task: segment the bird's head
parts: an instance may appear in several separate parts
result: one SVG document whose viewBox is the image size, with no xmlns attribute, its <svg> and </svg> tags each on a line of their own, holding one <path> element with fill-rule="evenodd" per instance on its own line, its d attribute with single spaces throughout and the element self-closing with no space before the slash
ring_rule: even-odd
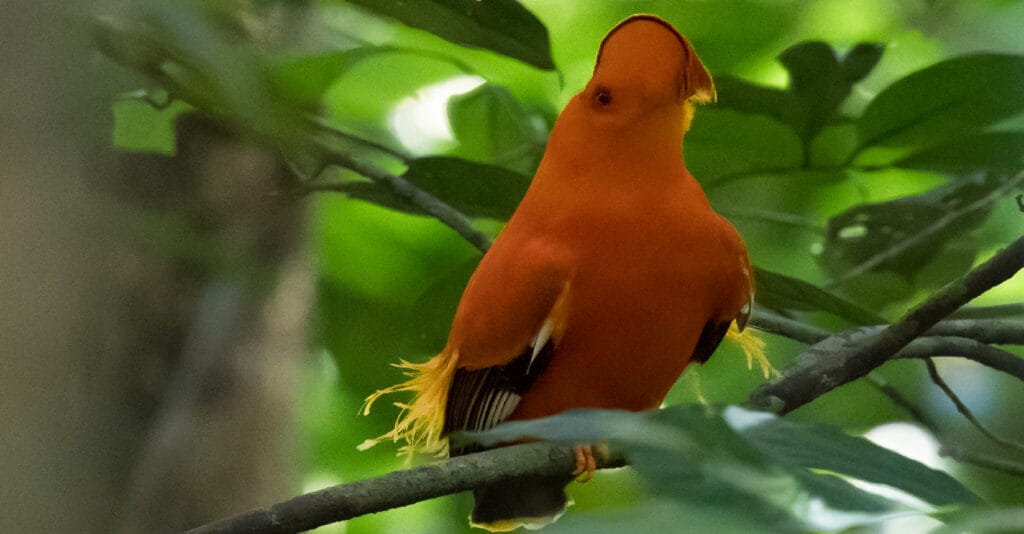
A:
<svg viewBox="0 0 1024 534">
<path fill-rule="evenodd" d="M 592 78 L 584 89 L 573 98 L 562 113 L 575 126 L 571 129 L 601 135 L 620 134 L 636 138 L 638 132 L 679 142 L 692 117 L 692 102 L 714 102 L 716 95 L 713 80 L 690 44 L 670 23 L 652 15 L 635 15 L 623 21 L 609 32 L 601 44 Z"/>
</svg>

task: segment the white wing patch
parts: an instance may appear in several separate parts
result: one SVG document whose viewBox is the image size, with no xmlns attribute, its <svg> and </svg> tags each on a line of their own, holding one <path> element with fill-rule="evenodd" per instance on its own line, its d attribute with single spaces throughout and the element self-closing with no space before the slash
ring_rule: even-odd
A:
<svg viewBox="0 0 1024 534">
<path fill-rule="evenodd" d="M 532 366 L 537 357 L 547 343 L 549 341 L 554 328 L 553 322 L 550 318 L 545 320 L 533 341 L 532 346 L 533 349 L 529 363 L 526 372 L 528 375 Z"/>
<path fill-rule="evenodd" d="M 750 270 L 747 267 L 743 257 L 741 257 L 741 268 L 743 275 L 747 278 L 750 291 L 747 301 L 743 305 L 738 316 L 735 319 L 737 328 L 741 333 L 746 326 L 751 316 L 755 295 L 754 286 Z"/>
</svg>

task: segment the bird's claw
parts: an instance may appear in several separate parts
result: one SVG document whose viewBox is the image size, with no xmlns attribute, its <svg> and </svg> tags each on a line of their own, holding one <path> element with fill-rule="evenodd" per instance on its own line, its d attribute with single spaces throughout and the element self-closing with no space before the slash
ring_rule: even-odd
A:
<svg viewBox="0 0 1024 534">
<path fill-rule="evenodd" d="M 597 463 L 594 454 L 593 446 L 589 445 L 579 445 L 574 448 L 576 467 L 572 474 L 577 482 L 582 483 L 588 482 L 593 478 L 593 474 L 597 467 Z"/>
</svg>

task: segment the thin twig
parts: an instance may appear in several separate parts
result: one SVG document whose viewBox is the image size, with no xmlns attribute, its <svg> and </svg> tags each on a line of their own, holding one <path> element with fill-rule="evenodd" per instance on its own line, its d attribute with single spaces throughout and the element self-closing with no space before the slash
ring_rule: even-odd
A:
<svg viewBox="0 0 1024 534">
<path fill-rule="evenodd" d="M 934 362 L 931 358 L 924 358 L 931 381 L 942 390 L 947 397 L 951 400 L 956 407 L 959 413 L 965 417 L 970 423 L 984 435 L 995 443 L 1007 448 L 1019 451 L 1024 452 L 1024 445 L 998 436 L 992 432 L 975 417 L 973 413 L 951 388 L 942 378 L 939 374 Z"/>
<path fill-rule="evenodd" d="M 939 426 L 918 406 L 896 389 L 877 373 L 868 373 L 866 379 L 877 389 L 888 397 L 893 403 L 901 408 L 905 411 L 916 421 L 937 437 L 939 436 Z"/>
<path fill-rule="evenodd" d="M 941 321 L 927 331 L 926 335 L 933 336 L 947 336 L 969 338 L 980 342 L 1003 345 L 1024 345 L 1024 320 L 1014 319 L 951 319 Z"/>
<path fill-rule="evenodd" d="M 347 141 L 362 145 L 387 155 L 404 163 L 408 163 L 412 158 L 407 154 L 401 151 L 378 142 L 361 137 L 343 130 L 332 124 L 324 118 L 316 115 L 312 115 L 307 118 L 311 124 L 317 128 Z"/>
<path fill-rule="evenodd" d="M 484 253 L 491 246 L 491 239 L 485 234 L 473 228 L 471 221 L 464 215 L 436 197 L 417 187 L 404 178 L 391 174 L 358 162 L 346 154 L 335 152 L 329 154 L 329 163 L 355 172 L 387 188 L 400 197 L 421 209 L 452 229 L 468 242 Z"/>
<path fill-rule="evenodd" d="M 811 345 L 819 342 L 833 335 L 834 333 L 793 319 L 788 318 L 761 307 L 755 307 L 749 323 L 756 328 Z"/>
<path fill-rule="evenodd" d="M 924 336 L 916 339 L 894 355 L 893 359 L 924 359 L 947 356 L 952 357 L 959 357 L 970 360 L 995 370 L 1001 371 L 1024 382 L 1024 359 L 1009 352 L 972 339 L 953 337 L 938 337 Z"/>
<path fill-rule="evenodd" d="M 948 285 L 881 332 L 866 344 L 855 346 L 843 345 L 840 340 L 825 347 L 817 345 L 795 359 L 785 376 L 759 387 L 749 398 L 748 404 L 756 408 L 782 414 L 787 413 L 844 384 L 862 377 L 882 364 L 953 311 L 993 287 L 1010 278 L 1024 266 L 1024 236 L 958 280 Z"/>
<path fill-rule="evenodd" d="M 913 419 L 924 427 L 938 440 L 940 445 L 939 454 L 963 464 L 967 464 L 1003 472 L 1012 475 L 1024 477 L 1024 464 L 1005 459 L 979 455 L 974 452 L 968 452 L 961 447 L 949 444 L 935 422 L 918 406 L 908 399 L 878 376 L 873 373 L 868 375 L 869 380 L 896 405 L 904 409 Z"/>
</svg>

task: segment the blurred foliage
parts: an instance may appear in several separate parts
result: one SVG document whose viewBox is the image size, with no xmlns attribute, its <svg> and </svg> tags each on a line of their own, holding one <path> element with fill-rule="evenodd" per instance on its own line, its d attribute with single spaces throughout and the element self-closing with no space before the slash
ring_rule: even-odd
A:
<svg viewBox="0 0 1024 534">
<path fill-rule="evenodd" d="M 704 186 L 713 205 L 732 220 L 745 238 L 758 269 L 761 305 L 825 329 L 889 320 L 1017 235 L 1022 227 L 1014 200 L 1024 159 L 1024 3 L 995 1 L 856 0 L 573 2 L 440 0 L 188 1 L 173 3 L 139 0 L 96 20 L 97 45 L 125 68 L 114 107 L 114 144 L 125 150 L 174 153 L 173 122 L 182 113 L 203 113 L 276 148 L 292 163 L 296 175 L 278 193 L 294 195 L 310 184 L 330 184 L 337 193 L 310 196 L 310 253 L 319 270 L 317 331 L 303 412 L 310 484 L 336 483 L 377 475 L 402 466 L 384 446 L 359 454 L 354 446 L 386 430 L 395 415 L 382 409 L 369 419 L 355 415 L 364 396 L 401 378 L 389 362 L 425 359 L 442 347 L 459 295 L 480 256 L 476 250 L 386 185 L 337 166 L 330 154 L 341 153 L 406 179 L 473 218 L 475 227 L 493 237 L 525 191 L 560 106 L 587 81 L 601 36 L 620 19 L 639 10 L 670 19 L 689 38 L 718 81 L 720 101 L 699 111 L 685 142 L 687 165 Z M 789 417 L 741 427 L 717 410 L 690 407 L 618 420 L 608 428 L 575 420 L 560 430 L 576 434 L 602 428 L 625 440 L 636 474 L 602 473 L 587 487 L 571 488 L 578 504 L 556 531 L 670 530 L 682 520 L 719 531 L 870 528 L 850 525 L 883 522 L 902 505 L 856 488 L 848 478 L 892 486 L 941 508 L 922 508 L 941 520 L 979 521 L 946 513 L 951 505 L 975 502 L 972 491 L 991 503 L 1021 503 L 1024 493 L 1020 480 L 947 463 L 957 480 L 848 435 L 909 416 L 863 383 L 839 389 Z M 956 361 L 951 383 L 999 433 L 1024 440 L 1015 411 L 1024 398 L 1020 383 Z M 667 399 L 672 403 L 741 403 L 760 379 L 740 366 L 737 350 L 726 346 L 706 366 L 688 372 Z M 456 532 L 464 530 L 469 501 L 463 494 L 348 522 L 344 532 Z M 913 362 L 892 362 L 878 373 L 936 415 L 963 447 L 991 452 L 993 446 L 968 428 Z M 1020 301 L 1024 285 L 1014 280 L 982 297 L 985 303 Z M 768 353 L 778 367 L 802 348 L 790 340 L 770 338 Z M 809 504 L 812 499 L 861 519 L 838 519 Z M 1019 525 L 1019 509 L 1007 509 L 998 525 Z M 663 435 L 681 439 L 672 446 L 649 442 Z"/>
<path fill-rule="evenodd" d="M 688 506 L 715 511 L 705 528 L 719 530 L 722 516 L 738 517 L 756 530 L 786 532 L 827 528 L 826 523 L 839 520 L 849 526 L 874 523 L 888 515 L 908 511 L 907 505 L 870 493 L 847 482 L 850 478 L 891 486 L 934 506 L 950 506 L 977 503 L 979 499 L 953 478 L 858 437 L 853 437 L 828 426 L 796 423 L 761 413 L 730 407 L 723 410 L 704 406 L 686 405 L 640 414 L 613 411 L 575 410 L 542 420 L 511 423 L 463 438 L 489 445 L 533 437 L 571 444 L 607 439 L 610 447 L 622 449 L 630 465 L 644 481 L 649 494 L 681 500 Z M 806 514 L 812 502 L 821 507 L 817 514 Z"/>
</svg>

